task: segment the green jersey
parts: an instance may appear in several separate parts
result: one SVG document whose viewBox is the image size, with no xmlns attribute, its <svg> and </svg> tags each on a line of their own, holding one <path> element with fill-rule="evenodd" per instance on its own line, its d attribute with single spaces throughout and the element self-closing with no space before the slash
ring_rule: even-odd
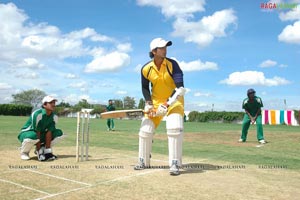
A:
<svg viewBox="0 0 300 200">
<path fill-rule="evenodd" d="M 30 117 L 22 128 L 21 131 L 22 132 L 29 131 L 33 131 L 38 132 L 45 133 L 48 131 L 49 131 L 53 132 L 56 128 L 55 127 L 56 122 L 57 124 L 58 117 L 54 113 L 50 113 L 52 114 L 48 116 L 44 107 L 33 112 Z"/>
<path fill-rule="evenodd" d="M 250 98 L 245 98 L 243 101 L 243 103 L 242 108 L 248 111 L 251 115 L 252 116 L 254 117 L 258 111 L 259 110 L 260 110 L 262 106 L 263 108 L 263 104 L 262 101 L 260 97 L 254 96 L 254 99 L 251 103 L 249 99 Z M 259 115 L 261 114 L 260 112 Z"/>
<path fill-rule="evenodd" d="M 107 105 L 106 108 L 107 111 L 114 111 L 115 109 L 115 107 L 111 104 L 109 105 Z"/>
</svg>

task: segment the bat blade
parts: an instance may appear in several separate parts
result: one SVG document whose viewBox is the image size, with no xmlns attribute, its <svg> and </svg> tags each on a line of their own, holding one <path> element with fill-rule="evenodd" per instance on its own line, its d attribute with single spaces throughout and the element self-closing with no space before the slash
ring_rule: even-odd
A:
<svg viewBox="0 0 300 200">
<path fill-rule="evenodd" d="M 105 119 L 110 118 L 135 118 L 142 117 L 144 115 L 144 111 L 141 109 L 132 109 L 128 110 L 124 110 L 110 111 L 101 113 L 101 118 Z"/>
</svg>

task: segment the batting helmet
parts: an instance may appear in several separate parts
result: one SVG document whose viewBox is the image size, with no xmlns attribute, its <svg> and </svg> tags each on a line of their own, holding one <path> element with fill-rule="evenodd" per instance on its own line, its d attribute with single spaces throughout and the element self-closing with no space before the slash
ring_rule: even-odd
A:
<svg viewBox="0 0 300 200">
<path fill-rule="evenodd" d="M 247 95 L 252 94 L 250 93 L 255 93 L 257 92 L 253 89 L 251 88 L 247 90 Z"/>
</svg>

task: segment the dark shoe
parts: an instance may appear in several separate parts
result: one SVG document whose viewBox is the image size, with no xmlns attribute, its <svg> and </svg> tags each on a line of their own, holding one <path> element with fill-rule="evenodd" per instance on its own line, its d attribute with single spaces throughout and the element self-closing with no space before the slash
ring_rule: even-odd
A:
<svg viewBox="0 0 300 200">
<path fill-rule="evenodd" d="M 51 153 L 46 153 L 45 156 L 45 160 L 43 161 L 52 161 L 56 159 L 58 157 L 56 156 Z"/>
</svg>

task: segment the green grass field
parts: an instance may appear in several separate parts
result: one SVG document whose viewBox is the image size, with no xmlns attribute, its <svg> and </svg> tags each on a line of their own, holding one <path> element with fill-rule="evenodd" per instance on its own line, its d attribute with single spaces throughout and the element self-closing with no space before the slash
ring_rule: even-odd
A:
<svg viewBox="0 0 300 200">
<path fill-rule="evenodd" d="M 60 118 L 57 127 L 63 130 L 68 136 L 64 141 L 54 147 L 54 153 L 60 156 L 58 160 L 48 163 L 37 162 L 36 157 L 29 161 L 21 161 L 17 148 L 20 144 L 17 138 L 20 129 L 28 118 L 26 117 L 0 116 L 0 155 L 2 159 L 0 167 L 0 199 L 75 199 L 78 194 L 86 194 L 80 199 L 98 199 L 98 195 L 102 195 L 100 199 L 115 199 L 121 191 L 125 199 L 165 199 L 173 196 L 163 196 L 165 191 L 174 192 L 174 187 L 181 187 L 180 191 L 175 189 L 174 198 L 183 197 L 186 189 L 187 198 L 212 199 L 263 199 L 280 199 L 285 198 L 292 199 L 300 196 L 298 192 L 291 192 L 300 185 L 300 177 L 299 173 L 300 167 L 300 132 L 298 127 L 279 125 L 275 126 L 265 125 L 264 130 L 265 138 L 269 143 L 257 148 L 256 130 L 254 125 L 250 126 L 247 143 L 238 143 L 241 128 L 241 124 L 205 123 L 196 123 L 188 122 L 184 123 L 184 129 L 183 162 L 188 165 L 198 164 L 207 167 L 199 171 L 184 169 L 179 177 L 170 177 L 167 170 L 156 170 L 152 169 L 140 171 L 134 171 L 131 167 L 137 163 L 139 120 L 115 120 L 116 130 L 112 132 L 106 131 L 106 121 L 101 119 L 91 119 L 90 128 L 90 154 L 89 161 L 79 163 L 75 163 L 76 118 Z M 153 165 L 166 165 L 168 158 L 167 137 L 165 129 L 165 122 L 161 123 L 155 135 L 152 153 Z M 76 185 L 59 183 L 65 187 L 62 192 L 57 188 L 40 187 L 32 183 L 38 179 L 36 173 L 40 173 L 49 178 L 48 174 L 55 174 L 55 179 L 67 181 Z M 35 174 L 31 180 L 25 177 L 20 177 L 19 170 L 11 169 L 11 165 L 23 166 L 28 165 L 38 166 L 38 170 L 26 172 Z M 80 170 L 54 170 L 48 167 L 54 164 L 63 165 L 80 165 Z M 94 169 L 99 165 L 112 165 L 123 166 L 124 170 L 102 170 L 104 174 Z M 175 179 L 191 186 L 184 189 L 174 179 Z M 25 192 L 25 196 L 12 191 L 11 187 L 19 188 L 19 192 Z M 231 169 L 230 166 L 244 166 L 245 170 Z M 222 182 L 235 188 L 229 189 L 220 185 Z M 128 194 L 133 193 L 141 189 L 142 196 Z M 206 194 L 189 190 L 201 188 Z M 217 170 L 217 166 L 228 166 L 228 169 Z M 248 189 L 252 192 L 243 195 Z M 248 187 L 253 184 L 257 185 L 253 188 Z M 151 183 L 161 185 L 159 188 Z M 29 189 L 23 186 L 30 184 Z M 214 191 L 212 187 L 219 187 Z M 266 192 L 271 189 L 272 194 Z M 35 156 L 31 151 L 31 157 Z M 280 188 L 280 192 L 277 188 L 275 184 Z M 97 174 L 91 175 L 94 171 Z"/>
</svg>

